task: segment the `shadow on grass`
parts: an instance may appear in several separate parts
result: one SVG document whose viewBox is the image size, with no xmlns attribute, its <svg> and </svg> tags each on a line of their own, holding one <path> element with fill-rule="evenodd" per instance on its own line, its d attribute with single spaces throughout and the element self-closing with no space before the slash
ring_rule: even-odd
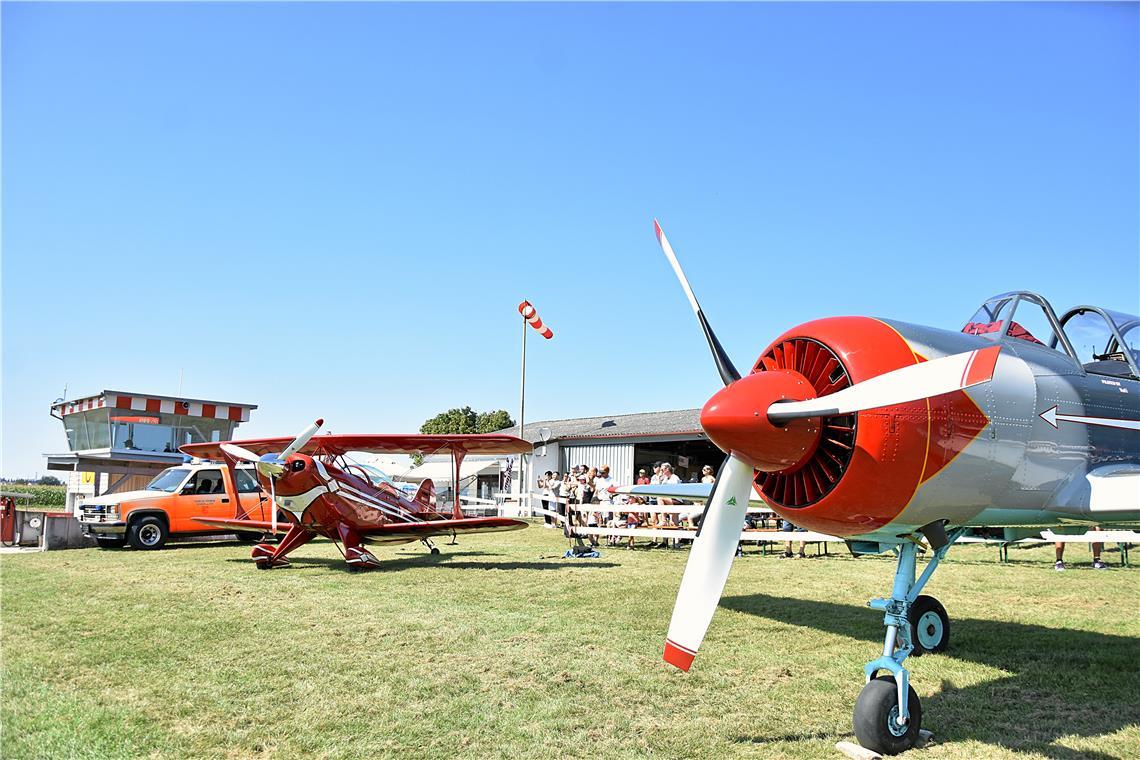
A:
<svg viewBox="0 0 1140 760">
<path fill-rule="evenodd" d="M 454 561 L 459 557 L 496 557 L 502 554 L 474 551 L 412 555 L 407 553 L 397 558 L 387 559 L 380 555 L 382 566 L 365 572 L 382 572 L 434 566 L 451 569 L 480 570 L 556 570 L 571 567 L 611 568 L 621 566 L 617 563 L 576 560 L 559 561 Z M 347 573 L 353 572 L 341 557 L 309 557 L 289 554 L 291 566 L 274 570 L 287 572 L 291 569 L 314 569 L 321 568 L 341 570 Z M 253 565 L 252 560 L 244 558 L 230 558 L 227 562 Z"/>
<path fill-rule="evenodd" d="M 1140 722 L 1140 703 L 1130 696 L 1136 672 L 1137 638 L 1100 633 L 981 619 L 955 619 L 951 611 L 951 641 L 948 653 L 926 657 L 952 657 L 1002 670 L 1012 675 L 961 689 L 944 680 L 939 691 L 923 700 L 924 726 L 934 730 L 938 742 L 975 740 L 1019 751 L 1031 750 L 1059 760 L 1082 757 L 1107 760 L 1116 756 L 1094 751 L 1077 751 L 1052 743 L 1060 737 L 1071 735 L 1093 737 L 1111 733 Z M 723 598 L 722 607 L 793 625 L 807 627 L 868 642 L 868 661 L 876 656 L 884 634 L 881 614 L 861 606 L 753 594 Z M 741 742 L 762 743 L 843 737 L 815 733 L 796 736 L 738 737 Z"/>
</svg>

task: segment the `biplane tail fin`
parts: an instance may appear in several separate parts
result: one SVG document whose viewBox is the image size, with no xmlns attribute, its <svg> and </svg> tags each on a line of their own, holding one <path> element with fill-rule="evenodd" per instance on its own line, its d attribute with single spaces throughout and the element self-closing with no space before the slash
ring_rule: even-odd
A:
<svg viewBox="0 0 1140 760">
<path fill-rule="evenodd" d="M 423 480 L 413 497 L 413 501 L 428 511 L 435 511 L 435 490 L 433 481 L 429 478 Z"/>
</svg>

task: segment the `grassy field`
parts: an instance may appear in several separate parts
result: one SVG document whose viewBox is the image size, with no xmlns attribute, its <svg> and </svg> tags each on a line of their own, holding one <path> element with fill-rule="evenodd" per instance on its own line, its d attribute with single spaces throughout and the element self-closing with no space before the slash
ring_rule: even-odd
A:
<svg viewBox="0 0 1140 760">
<path fill-rule="evenodd" d="M 886 593 L 894 563 L 886 559 L 837 556 L 788 561 L 754 554 L 736 562 L 720 609 L 692 672 L 684 675 L 661 662 L 660 652 L 687 551 L 605 551 L 599 560 L 563 560 L 561 534 L 536 527 L 523 532 L 471 538 L 433 558 L 419 546 L 378 550 L 387 570 L 349 575 L 329 542 L 299 549 L 290 568 L 263 573 L 253 568 L 242 544 L 193 545 L 156 552 L 81 550 L 2 556 L 3 757 L 510 757 L 838 757 L 834 743 L 851 737 L 851 709 L 862 684 L 861 666 L 881 650 L 881 615 L 863 606 L 868 598 Z M 1140 756 L 1140 568 L 1092 572 L 1086 547 L 1070 546 L 1071 571 L 1053 573 L 1050 548 L 1011 551 L 1012 563 L 1000 565 L 992 548 L 955 548 L 927 589 L 945 604 L 952 618 L 951 652 L 908 661 L 935 744 L 908 757 L 1133 758 Z"/>
</svg>

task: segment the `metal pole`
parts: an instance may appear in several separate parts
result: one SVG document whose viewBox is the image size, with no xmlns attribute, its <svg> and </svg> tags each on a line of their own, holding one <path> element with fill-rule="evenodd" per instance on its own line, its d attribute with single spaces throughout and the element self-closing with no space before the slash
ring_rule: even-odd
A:
<svg viewBox="0 0 1140 760">
<path fill-rule="evenodd" d="M 525 397 L 526 363 L 527 323 L 526 317 L 523 315 L 522 323 L 521 379 L 520 388 L 519 438 L 525 440 Z M 526 478 L 525 454 L 520 454 L 519 482 L 520 498 L 520 511 L 523 504 L 523 495 L 528 485 Z"/>
</svg>

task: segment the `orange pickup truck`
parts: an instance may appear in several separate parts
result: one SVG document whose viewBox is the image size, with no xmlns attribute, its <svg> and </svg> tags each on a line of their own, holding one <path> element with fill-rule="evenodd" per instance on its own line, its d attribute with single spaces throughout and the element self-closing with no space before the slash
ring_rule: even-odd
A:
<svg viewBox="0 0 1140 760">
<path fill-rule="evenodd" d="M 84 535 L 93 537 L 101 548 L 117 548 L 128 544 L 135 549 L 160 549 L 171 538 L 207 535 L 226 535 L 226 531 L 208 530 L 191 518 L 204 516 L 231 518 L 244 514 L 255 520 L 270 520 L 269 498 L 261 490 L 251 469 L 236 469 L 236 487 L 241 509 L 228 496 L 225 482 L 229 477 L 228 470 L 216 463 L 205 462 L 187 464 L 166 469 L 157 476 L 142 490 L 109 494 L 84 500 L 76 510 Z M 255 534 L 238 534 L 239 539 L 252 541 L 260 537 Z"/>
</svg>

